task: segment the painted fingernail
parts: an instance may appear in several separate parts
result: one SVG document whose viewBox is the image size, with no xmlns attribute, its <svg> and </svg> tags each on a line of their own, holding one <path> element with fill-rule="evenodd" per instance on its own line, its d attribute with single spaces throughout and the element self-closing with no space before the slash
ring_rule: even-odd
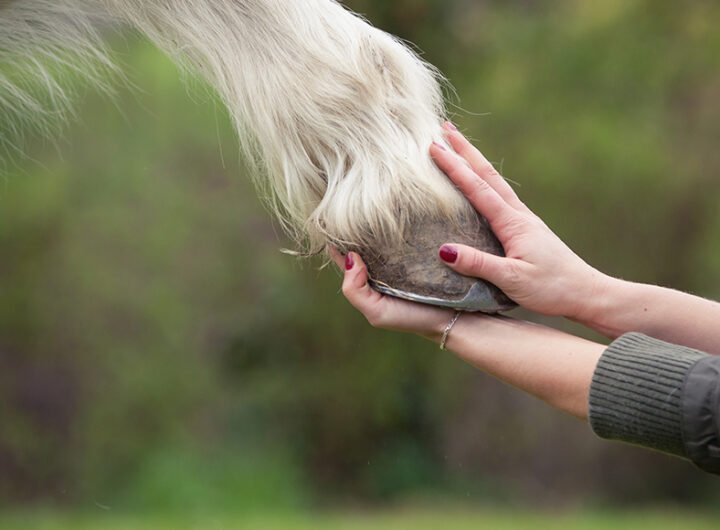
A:
<svg viewBox="0 0 720 530">
<path fill-rule="evenodd" d="M 354 266 L 354 260 L 351 253 L 348 253 L 345 260 L 345 267 L 347 271 L 351 270 Z"/>
<path fill-rule="evenodd" d="M 458 253 L 457 249 L 451 246 L 447 245 L 443 245 L 440 249 L 439 254 L 440 258 L 447 263 L 453 264 L 457 261 L 458 257 Z"/>
<path fill-rule="evenodd" d="M 448 121 L 445 124 L 447 129 L 451 131 L 457 132 L 458 130 L 457 128 L 452 122 Z"/>
<path fill-rule="evenodd" d="M 433 144 L 436 147 L 444 151 L 448 150 L 446 148 L 446 147 L 439 143 L 434 141 Z"/>
</svg>

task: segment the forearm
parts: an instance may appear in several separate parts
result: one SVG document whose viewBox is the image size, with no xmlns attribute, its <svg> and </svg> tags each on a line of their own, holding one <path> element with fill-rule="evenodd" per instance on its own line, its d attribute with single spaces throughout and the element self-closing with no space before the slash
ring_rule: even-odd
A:
<svg viewBox="0 0 720 530">
<path fill-rule="evenodd" d="M 582 419 L 586 418 L 588 413 L 588 396 L 594 370 L 604 350 L 604 346 L 545 327 L 512 319 L 474 314 L 463 314 L 451 332 L 447 342 L 447 348 L 472 365 L 509 384 L 533 395 L 553 406 Z"/>
<path fill-rule="evenodd" d="M 710 353 L 720 354 L 720 303 L 670 289 L 657 286 L 629 282 L 617 279 L 607 278 L 588 302 L 586 307 L 576 320 L 606 336 L 614 339 L 628 332 L 635 331 L 672 343 L 686 346 Z"/>
</svg>

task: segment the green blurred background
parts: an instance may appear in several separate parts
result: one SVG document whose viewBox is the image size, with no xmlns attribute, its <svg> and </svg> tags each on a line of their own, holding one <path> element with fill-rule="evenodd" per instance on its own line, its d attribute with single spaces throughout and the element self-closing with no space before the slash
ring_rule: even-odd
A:
<svg viewBox="0 0 720 530">
<path fill-rule="evenodd" d="M 0 198 L 0 528 L 717 528 L 718 482 L 679 460 L 596 439 L 587 427 L 487 377 L 421 339 L 371 329 L 339 294 L 339 273 L 279 253 L 287 243 L 260 204 L 247 176 L 225 111 L 203 84 L 184 75 L 146 41 L 130 36 L 114 39 L 113 49 L 128 78 L 111 101 L 88 88 L 78 88 L 78 115 L 55 143 L 32 137 L 24 146 L 25 155 L 5 156 Z M 664 284 L 710 297 L 720 298 L 720 31 L 720 5 L 713 1 L 609 0 L 598 2 L 507 0 L 349 0 L 345 2 L 379 26 L 415 43 L 449 78 L 458 93 L 450 102 L 454 120 L 517 185 L 522 198 L 578 253 L 603 271 L 630 279 Z M 560 321 L 532 318 L 579 333 L 585 332 Z"/>
</svg>

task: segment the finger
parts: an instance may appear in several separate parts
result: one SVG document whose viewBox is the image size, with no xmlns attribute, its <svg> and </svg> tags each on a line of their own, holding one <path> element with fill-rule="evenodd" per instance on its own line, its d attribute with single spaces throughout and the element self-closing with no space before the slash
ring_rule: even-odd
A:
<svg viewBox="0 0 720 530">
<path fill-rule="evenodd" d="M 381 294 L 371 288 L 368 282 L 368 276 L 367 267 L 357 253 L 351 252 L 346 256 L 344 264 L 345 274 L 342 289 L 344 295 L 352 305 L 368 318 L 372 316 L 373 310 L 382 298 Z"/>
<path fill-rule="evenodd" d="M 514 259 L 498 256 L 461 244 L 447 244 L 440 247 L 439 256 L 445 264 L 457 272 L 464 275 L 484 279 L 503 290 L 509 287 L 508 279 L 512 277 L 511 271 L 514 266 Z"/>
<path fill-rule="evenodd" d="M 506 179 L 498 172 L 490 161 L 461 133 L 457 130 L 453 124 L 447 122 L 444 126 L 446 133 L 446 138 L 454 150 L 464 159 L 469 163 L 473 170 L 491 186 L 507 202 L 515 207 L 519 207 L 526 208 Z"/>
<path fill-rule="evenodd" d="M 475 209 L 487 219 L 497 236 L 502 238 L 504 227 L 508 226 L 508 222 L 517 214 L 516 210 L 512 207 L 484 180 L 468 167 L 455 155 L 439 144 L 433 143 L 431 150 L 431 155 L 438 167 L 447 174 L 447 175 L 468 199 Z"/>
<path fill-rule="evenodd" d="M 339 250 L 335 247 L 331 245 L 327 245 L 326 249 L 329 255 L 333 262 L 337 265 L 340 270 L 344 270 L 345 262 L 345 256 L 341 254 Z"/>
</svg>

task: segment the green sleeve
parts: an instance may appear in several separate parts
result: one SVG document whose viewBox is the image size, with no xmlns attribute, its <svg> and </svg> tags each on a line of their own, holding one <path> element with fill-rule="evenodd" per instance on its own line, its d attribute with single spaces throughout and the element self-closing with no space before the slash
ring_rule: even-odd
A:
<svg viewBox="0 0 720 530">
<path fill-rule="evenodd" d="M 712 356 L 690 348 L 674 345 L 637 333 L 629 333 L 616 340 L 607 348 L 596 368 L 591 385 L 589 403 L 589 419 L 592 429 L 600 437 L 638 445 L 689 459 L 706 471 L 720 474 L 720 357 Z"/>
</svg>

